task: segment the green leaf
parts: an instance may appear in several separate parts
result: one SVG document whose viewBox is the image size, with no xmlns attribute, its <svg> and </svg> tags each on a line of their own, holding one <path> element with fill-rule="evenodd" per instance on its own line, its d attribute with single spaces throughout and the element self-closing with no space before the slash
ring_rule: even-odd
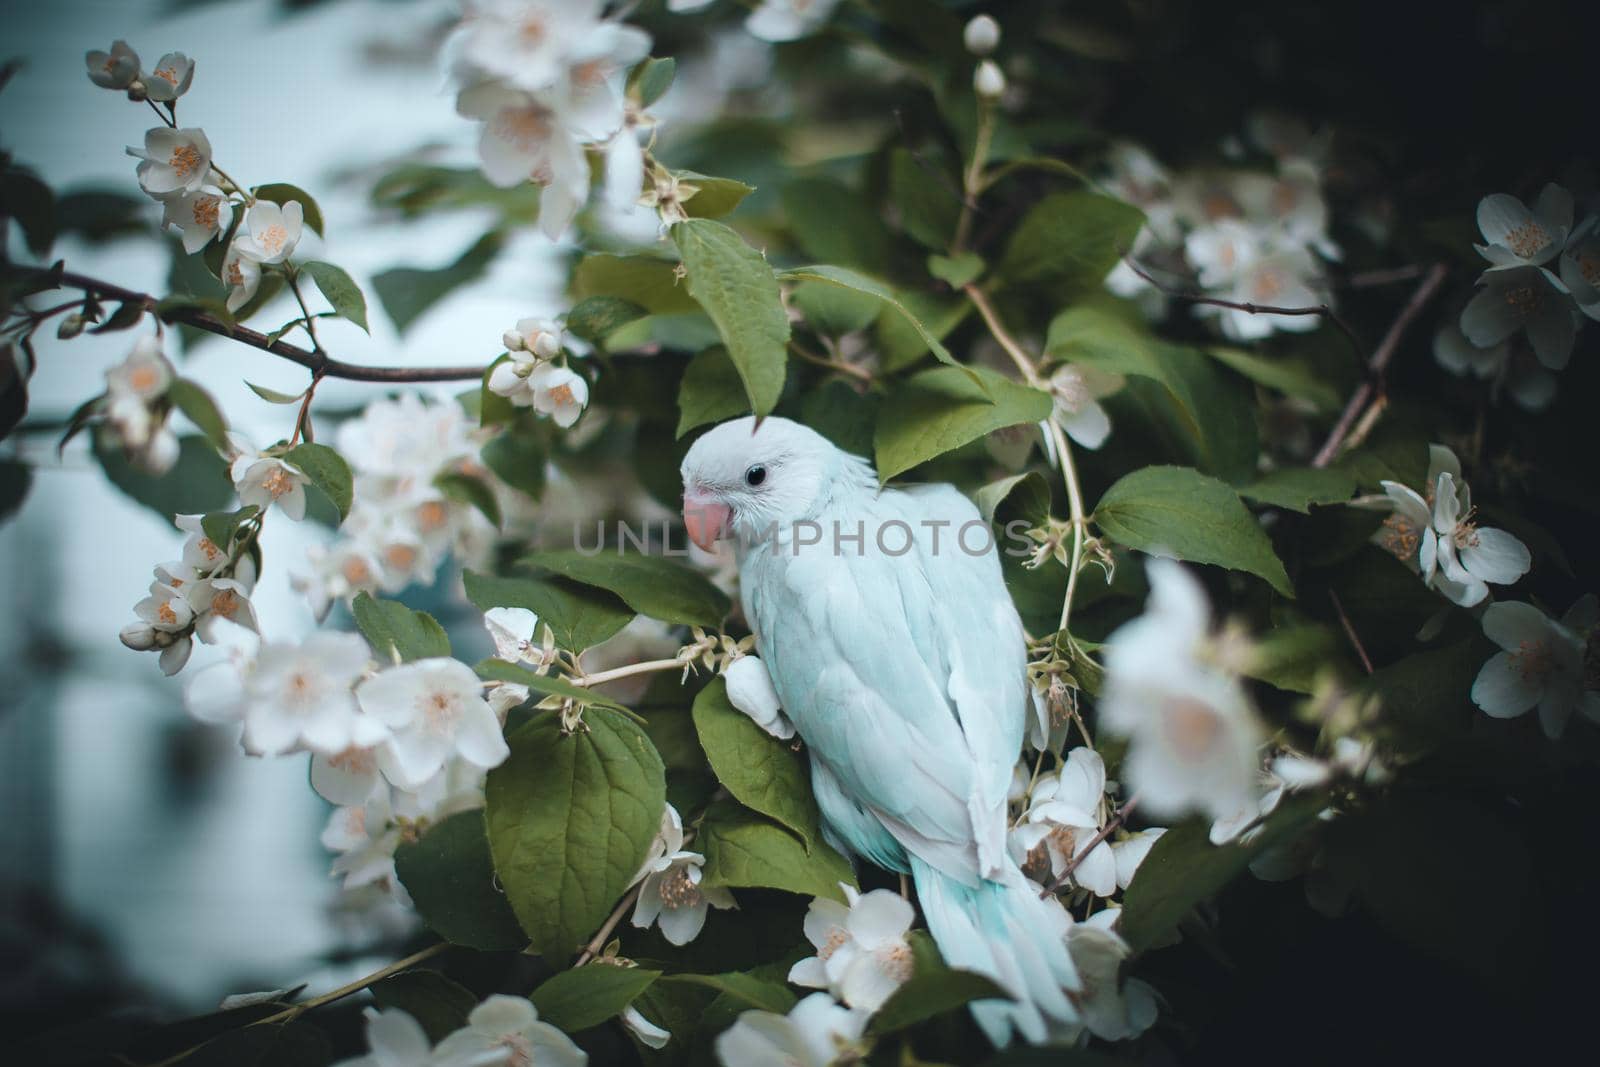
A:
<svg viewBox="0 0 1600 1067">
<path fill-rule="evenodd" d="M 698 986 L 715 990 L 738 1001 L 742 1008 L 785 1014 L 795 1006 L 797 998 L 785 985 L 768 981 L 738 971 L 712 975 L 688 974 L 675 974 L 664 977 L 664 981 Z"/>
<path fill-rule="evenodd" d="M 955 289 L 959 289 L 974 281 L 981 276 L 987 266 L 981 257 L 971 252 L 964 252 L 952 257 L 935 254 L 928 257 L 927 265 L 930 273 Z"/>
<path fill-rule="evenodd" d="M 155 476 L 133 468 L 107 433 L 97 432 L 94 436 L 93 451 L 110 481 L 125 494 L 155 512 L 170 524 L 174 515 L 218 511 L 234 500 L 234 490 L 227 467 L 208 440 L 198 435 L 181 437 L 178 461 L 165 475 Z"/>
<path fill-rule="evenodd" d="M 694 702 L 692 714 L 699 740 L 720 783 L 743 805 L 769 817 L 796 833 L 809 853 L 820 836 L 820 815 L 811 790 L 808 769 L 803 759 L 785 743 L 769 735 L 749 717 L 729 702 L 724 678 L 718 677 L 700 691 Z"/>
<path fill-rule="evenodd" d="M 1329 627 L 1315 624 L 1295 624 L 1272 630 L 1258 637 L 1250 663 L 1244 672 L 1247 676 L 1263 681 L 1279 689 L 1308 695 L 1314 692 L 1319 679 L 1326 675 L 1349 677 L 1350 671 L 1345 638 Z"/>
<path fill-rule="evenodd" d="M 661 975 L 659 971 L 620 965 L 597 960 L 584 966 L 556 973 L 529 995 L 541 1019 L 569 1034 L 594 1027 L 621 1013 Z"/>
<path fill-rule="evenodd" d="M 360 288 L 345 270 L 331 263 L 313 260 L 301 263 L 299 269 L 310 275 L 335 312 L 369 333 L 366 300 Z"/>
<path fill-rule="evenodd" d="M 13 166 L 9 166 L 0 178 L 0 218 L 14 218 L 22 232 L 28 249 L 37 256 L 44 256 L 54 242 L 57 230 L 55 197 L 49 186 L 27 171 Z M 9 164 L 9 154 L 4 161 Z"/>
<path fill-rule="evenodd" d="M 89 243 L 98 244 L 115 238 L 147 233 L 148 226 L 145 216 L 148 200 L 98 188 L 69 191 L 56 200 L 56 220 L 59 234 L 77 233 Z"/>
<path fill-rule="evenodd" d="M 255 187 L 251 192 L 255 197 L 282 205 L 294 200 L 302 205 L 305 225 L 319 236 L 324 236 L 324 220 L 319 207 L 310 194 L 292 184 L 284 183 L 271 183 Z"/>
<path fill-rule="evenodd" d="M 876 427 L 874 445 L 879 479 L 885 482 L 903 472 L 1001 428 L 1046 419 L 1053 410 L 1050 394 L 1018 383 L 986 368 L 940 367 L 914 375 L 884 401 Z M 984 384 L 974 383 L 974 375 Z"/>
<path fill-rule="evenodd" d="M 816 332 L 832 337 L 839 337 L 865 329 L 873 323 L 882 312 L 885 305 L 882 300 L 875 296 L 815 281 L 803 281 L 794 286 L 789 295 L 790 303 L 799 309 L 807 324 Z"/>
<path fill-rule="evenodd" d="M 1308 514 L 1311 506 L 1344 503 L 1356 493 L 1356 482 L 1348 473 L 1337 468 L 1283 468 L 1264 475 L 1253 483 L 1238 490 L 1240 495 L 1258 503 L 1280 507 Z"/>
<path fill-rule="evenodd" d="M 174 406 L 193 422 L 217 448 L 226 448 L 227 425 L 217 405 L 209 393 L 192 381 L 184 378 L 176 378 L 169 386 L 167 396 Z"/>
<path fill-rule="evenodd" d="M 990 523 L 1002 523 L 1012 517 L 1020 518 L 1035 526 L 1041 526 L 1048 519 L 1052 493 L 1043 475 L 1037 471 L 1029 471 L 984 485 L 975 495 L 975 501 L 980 511 Z"/>
<path fill-rule="evenodd" d="M 542 441 L 534 430 L 514 423 L 483 445 L 480 455 L 484 463 L 492 472 L 509 485 L 535 499 L 542 495 L 546 482 L 547 459 Z"/>
<path fill-rule="evenodd" d="M 503 891 L 496 886 L 487 840 L 485 820 L 482 810 L 463 811 L 430 826 L 419 840 L 401 843 L 395 854 L 396 871 L 426 925 L 448 942 L 483 951 L 519 951 L 527 945 L 528 939 L 519 926 Z"/>
<path fill-rule="evenodd" d="M 826 262 L 839 263 L 871 271 L 883 271 L 889 267 L 892 237 L 885 226 L 880 212 L 868 204 L 860 193 L 841 182 L 825 178 L 802 178 L 788 183 L 781 192 L 782 205 L 794 238 L 807 255 Z"/>
<path fill-rule="evenodd" d="M 146 309 L 143 301 L 129 300 L 118 305 L 117 309 L 103 322 L 87 331 L 91 334 L 99 334 L 124 330 L 130 328 L 139 322 Z"/>
<path fill-rule="evenodd" d="M 966 372 L 982 389 L 985 381 L 974 370 L 959 362 L 929 329 L 885 285 L 854 271 L 839 267 L 823 265 L 814 265 L 785 271 L 780 275 L 781 279 L 791 281 L 803 280 L 820 282 L 877 298 L 900 315 L 938 360 Z"/>
<path fill-rule="evenodd" d="M 540 186 L 531 182 L 507 188 L 492 185 L 477 167 L 457 168 L 412 162 L 402 164 L 387 172 L 374 183 L 370 195 L 374 206 L 397 211 L 405 217 L 415 217 L 432 212 L 490 207 L 506 223 L 533 223 L 537 220 L 541 196 Z"/>
<path fill-rule="evenodd" d="M 1306 401 L 1322 412 L 1335 411 L 1342 405 L 1342 398 L 1333 386 L 1317 378 L 1303 361 L 1286 357 L 1269 358 L 1247 350 L 1224 347 L 1206 348 L 1207 354 L 1253 382 L 1291 397 Z"/>
<path fill-rule="evenodd" d="M 353 476 L 348 464 L 336 450 L 330 447 L 310 442 L 303 442 L 284 454 L 283 459 L 302 471 L 336 508 L 341 521 L 347 517 L 353 501 Z"/>
<path fill-rule="evenodd" d="M 573 955 L 603 921 L 634 878 L 658 829 L 665 804 L 665 777 L 661 759 L 642 730 L 628 718 L 604 707 L 589 707 L 579 730 L 563 737 L 558 715 L 539 716 L 507 737 L 512 752 L 506 762 L 488 773 L 485 814 L 494 866 L 521 925 L 530 936 L 534 949 L 553 963 Z"/>
<path fill-rule="evenodd" d="M 1244 871 L 1254 859 L 1269 848 L 1286 842 L 1314 821 L 1329 801 L 1320 793 L 1292 794 L 1282 802 L 1248 843 L 1213 846 L 1209 840 L 1209 825 L 1203 820 L 1191 820 L 1169 830 L 1156 843 L 1142 863 L 1125 894 L 1119 932 L 1136 953 L 1160 946 L 1168 941 L 1192 908 L 1213 896 Z"/>
<path fill-rule="evenodd" d="M 479 384 L 478 412 L 480 425 L 488 427 L 508 424 L 517 419 L 520 411 L 510 400 L 492 391 L 488 384 L 495 369 L 510 358 L 508 354 L 503 354 L 491 362 L 485 369 Z"/>
<path fill-rule="evenodd" d="M 715 323 L 757 415 L 768 415 L 777 404 L 785 379 L 790 328 L 776 279 L 765 259 L 728 226 L 708 219 L 693 219 L 675 224 L 671 230 L 687 271 L 687 290 Z"/>
<path fill-rule="evenodd" d="M 684 211 L 693 218 L 720 218 L 733 212 L 743 200 L 755 190 L 754 186 L 732 179 L 707 175 L 685 170 L 674 172 L 674 176 L 681 181 L 694 185 L 697 191 L 683 202 Z"/>
<path fill-rule="evenodd" d="M 353 600 L 352 609 L 358 627 L 371 645 L 380 661 L 386 661 L 397 655 L 403 661 L 449 656 L 451 651 L 448 637 L 440 624 L 426 612 L 414 611 L 399 602 L 376 599 L 363 591 Z"/>
<path fill-rule="evenodd" d="M 481 479 L 459 471 L 447 471 L 436 476 L 433 483 L 448 499 L 474 507 L 497 529 L 502 521 L 499 505 L 492 489 Z"/>
<path fill-rule="evenodd" d="M 574 297 L 581 299 L 602 296 L 618 297 L 643 307 L 654 315 L 699 311 L 699 306 L 680 282 L 674 262 L 650 256 L 621 256 L 606 254 L 592 254 L 583 258 L 575 268 L 572 285 Z"/>
<path fill-rule="evenodd" d="M 467 1017 L 477 1005 L 479 999 L 471 991 L 436 971 L 421 968 L 404 971 L 373 984 L 370 991 L 379 1008 L 401 1010 L 412 1016 L 422 1027 L 430 1042 L 437 1042 L 452 1032 L 467 1025 Z"/>
<path fill-rule="evenodd" d="M 666 57 L 662 58 L 646 58 L 630 72 L 626 90 L 636 101 L 641 109 L 647 108 L 662 96 L 670 87 L 674 79 L 676 66 L 675 58 Z"/>
<path fill-rule="evenodd" d="M 916 241 L 930 249 L 941 251 L 951 247 L 962 205 L 955 177 L 939 172 L 936 164 L 919 162 L 906 148 L 896 148 L 890 155 L 890 198 L 899 210 L 901 228 Z"/>
<path fill-rule="evenodd" d="M 0 459 L 0 521 L 7 519 L 18 511 L 26 499 L 32 483 L 32 471 L 28 465 L 9 459 Z"/>
<path fill-rule="evenodd" d="M 614 296 L 593 296 L 585 299 L 573 306 L 566 316 L 566 328 L 574 335 L 593 344 L 602 344 L 609 335 L 619 328 L 649 314 L 645 308 L 629 300 Z"/>
<path fill-rule="evenodd" d="M 404 333 L 414 321 L 435 304 L 458 288 L 482 276 L 501 248 L 505 237 L 497 231 L 491 231 L 480 238 L 457 259 L 443 267 L 434 269 L 406 267 L 391 268 L 373 276 L 372 283 L 382 305 L 394 323 L 397 331 Z"/>
<path fill-rule="evenodd" d="M 327 1064 L 333 1056 L 330 1040 L 322 1030 L 302 1019 L 270 1024 L 250 1025 L 222 1034 L 180 1059 L 188 1067 L 301 1067 L 308 1064 Z"/>
<path fill-rule="evenodd" d="M 911 317 L 885 304 L 877 322 L 877 336 L 884 371 L 897 371 L 911 365 L 930 351 L 924 332 L 940 340 L 949 335 L 974 309 L 967 299 L 942 299 L 914 290 L 899 290 L 896 295 Z"/>
<path fill-rule="evenodd" d="M 534 553 L 522 558 L 521 564 L 545 569 L 572 581 L 611 592 L 637 612 L 668 623 L 717 627 L 731 609 L 728 597 L 699 572 L 657 556 L 625 553 L 623 545 L 615 551 L 604 551 L 599 554 L 585 554 L 574 549 Z"/>
<path fill-rule="evenodd" d="M 255 505 L 248 505 L 231 512 L 216 512 L 204 515 L 201 521 L 203 531 L 213 544 L 225 552 L 229 550 L 239 527 L 260 513 L 260 508 Z"/>
<path fill-rule="evenodd" d="M 958 1009 L 975 1000 L 994 999 L 1010 999 L 1008 994 L 991 979 L 973 972 L 955 969 L 944 969 L 915 975 L 898 988 L 873 1016 L 869 1032 L 879 1036 L 899 1032 L 946 1012 Z"/>
<path fill-rule="evenodd" d="M 679 385 L 678 404 L 680 413 L 675 435 L 680 438 L 690 429 L 747 413 L 750 409 L 749 401 L 738 373 L 724 348 L 718 346 L 704 350 L 692 358 L 685 370 Z"/>
<path fill-rule="evenodd" d="M 1494 650 L 1486 638 L 1477 633 L 1466 640 L 1411 655 L 1381 668 L 1364 680 L 1363 691 L 1376 696 L 1382 704 L 1377 730 L 1381 744 L 1408 762 L 1426 754 L 1467 730 L 1474 719 L 1481 719 L 1469 696 L 1479 670 Z"/>
<path fill-rule="evenodd" d="M 809 854 L 800 840 L 779 824 L 732 801 L 715 801 L 704 816 L 695 847 L 706 856 L 702 883 L 709 887 L 745 887 L 768 888 L 844 901 L 839 883 L 856 884 L 850 864 L 824 841 L 817 841 Z"/>
<path fill-rule="evenodd" d="M 467 596 L 478 610 L 486 612 L 495 607 L 519 607 L 531 610 L 552 629 L 557 646 L 570 651 L 583 651 L 615 635 L 634 618 L 635 612 L 613 593 L 565 581 L 499 577 L 468 572 L 462 575 Z"/>
<path fill-rule="evenodd" d="M 283 405 L 297 404 L 301 402 L 304 396 L 304 391 L 291 395 L 246 381 L 245 383 L 258 397 L 272 404 Z"/>
<path fill-rule="evenodd" d="M 1134 471 L 1111 486 L 1096 505 L 1092 519 L 1108 537 L 1120 544 L 1149 553 L 1244 571 L 1261 577 L 1286 597 L 1294 597 L 1293 587 L 1267 536 L 1232 488 L 1189 467 L 1157 466 Z"/>
<path fill-rule="evenodd" d="M 1082 190 L 1051 194 L 1034 206 L 1016 226 L 999 265 L 999 271 L 1015 282 L 1046 284 L 1057 290 L 1082 292 L 1098 289 L 1108 273 L 1131 247 L 1145 220 L 1142 211 L 1121 201 Z"/>
</svg>

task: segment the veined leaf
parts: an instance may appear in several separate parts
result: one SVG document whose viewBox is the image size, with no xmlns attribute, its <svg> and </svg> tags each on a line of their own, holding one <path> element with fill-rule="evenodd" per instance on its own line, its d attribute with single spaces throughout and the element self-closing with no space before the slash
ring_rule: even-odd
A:
<svg viewBox="0 0 1600 1067">
<path fill-rule="evenodd" d="M 803 760 L 783 742 L 771 736 L 728 700 L 725 681 L 719 677 L 706 686 L 694 700 L 693 717 L 699 740 L 719 781 L 741 804 L 770 817 L 798 835 L 809 853 L 819 837 L 820 816 L 811 788 L 808 771 Z"/>
<path fill-rule="evenodd" d="M 686 268 L 688 291 L 716 324 L 730 358 L 739 373 L 756 415 L 767 415 L 775 407 L 784 384 L 790 328 L 776 280 L 766 260 L 729 227 L 710 219 L 693 219 L 675 224 L 672 232 Z"/>
<path fill-rule="evenodd" d="M 914 375 L 885 400 L 877 422 L 874 444 L 878 475 L 883 482 L 911 468 L 1004 427 L 1040 421 L 1050 416 L 1053 401 L 1048 393 L 1018 383 L 986 368 L 940 367 Z"/>
<path fill-rule="evenodd" d="M 657 556 L 608 551 L 593 555 L 571 550 L 538 552 L 521 558 L 521 564 L 541 568 L 584 585 L 597 587 L 616 595 L 637 612 L 668 623 L 714 627 L 720 624 L 731 606 L 728 598 L 700 573 Z"/>
</svg>

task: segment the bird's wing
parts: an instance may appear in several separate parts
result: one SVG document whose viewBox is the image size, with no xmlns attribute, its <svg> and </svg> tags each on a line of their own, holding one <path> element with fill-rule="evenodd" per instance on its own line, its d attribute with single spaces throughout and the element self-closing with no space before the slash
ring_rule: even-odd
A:
<svg viewBox="0 0 1600 1067">
<path fill-rule="evenodd" d="M 921 548 L 899 556 L 884 555 L 875 543 L 875 525 L 898 519 L 925 536 L 921 520 L 960 513 L 950 498 L 890 492 L 840 503 L 836 516 L 847 533 L 866 523 L 864 554 L 820 548 L 791 553 L 757 549 L 745 561 L 742 585 L 746 611 L 786 711 L 846 795 L 873 813 L 900 843 L 935 867 L 970 885 L 995 865 L 1004 849 L 1004 805 L 1011 764 L 1021 743 L 1023 666 L 1020 624 L 994 620 L 996 598 L 1007 597 L 996 566 L 986 575 L 983 560 L 966 556 L 926 558 Z M 997 727 L 1001 717 L 987 711 L 997 699 L 1016 704 L 1014 729 Z M 1014 684 L 1004 681 L 1008 664 L 1016 667 Z M 977 514 L 968 504 L 961 521 Z"/>
</svg>

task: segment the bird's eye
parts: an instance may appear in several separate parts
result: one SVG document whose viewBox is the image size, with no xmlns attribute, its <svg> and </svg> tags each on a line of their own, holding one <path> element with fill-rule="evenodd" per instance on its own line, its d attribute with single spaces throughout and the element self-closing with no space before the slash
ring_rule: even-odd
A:
<svg viewBox="0 0 1600 1067">
<path fill-rule="evenodd" d="M 746 484 L 752 487 L 756 487 L 762 485 L 766 479 L 767 473 L 766 467 L 759 465 L 753 465 L 746 470 L 744 477 Z"/>
</svg>

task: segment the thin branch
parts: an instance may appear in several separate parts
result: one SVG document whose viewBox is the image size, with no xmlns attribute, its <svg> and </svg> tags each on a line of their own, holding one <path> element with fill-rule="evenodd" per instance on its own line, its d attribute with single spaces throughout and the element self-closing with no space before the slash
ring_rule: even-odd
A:
<svg viewBox="0 0 1600 1067">
<path fill-rule="evenodd" d="M 289 1021 L 315 1008 L 336 1001 L 366 988 L 372 984 L 440 954 L 451 947 L 450 942 L 439 942 L 379 970 L 329 992 L 292 1006 L 280 1012 L 250 1024 L 256 1026 Z"/>
<path fill-rule="evenodd" d="M 642 883 L 634 887 L 623 897 L 596 934 L 585 947 L 573 965 L 574 968 L 579 967 L 598 955 L 626 912 L 636 901 L 642 889 Z"/>
<path fill-rule="evenodd" d="M 1250 314 L 1269 314 L 1291 316 L 1317 315 L 1330 321 L 1344 334 L 1358 358 L 1364 358 L 1365 350 L 1353 328 L 1327 303 L 1311 306 L 1286 307 L 1228 300 L 1193 291 L 1177 289 L 1166 285 L 1154 277 L 1129 253 L 1123 259 L 1137 275 L 1169 297 L 1187 302 L 1243 311 Z"/>
<path fill-rule="evenodd" d="M 398 368 L 353 364 L 329 358 L 324 354 L 305 350 L 241 325 L 230 325 L 210 313 L 191 307 L 167 309 L 162 317 L 167 321 L 187 325 L 237 341 L 296 363 L 323 377 L 369 382 L 404 383 L 471 380 L 481 378 L 486 368 L 481 366 Z M 155 297 L 80 274 L 65 272 L 58 279 L 60 285 L 122 302 L 136 302 L 153 314 L 158 302 Z M 49 271 L 39 270 L 39 275 L 48 275 Z"/>
<path fill-rule="evenodd" d="M 1327 439 L 1311 463 L 1316 469 L 1328 466 L 1337 455 L 1357 421 L 1374 397 L 1381 397 L 1385 373 L 1406 331 L 1441 287 L 1448 273 L 1448 268 L 1442 263 L 1433 266 L 1391 325 L 1367 366 L 1367 378 L 1354 392 Z"/>
<path fill-rule="evenodd" d="M 1078 867 L 1096 847 L 1105 842 L 1116 829 L 1122 826 L 1137 805 L 1139 797 L 1135 794 L 1129 798 L 1117 812 L 1113 813 L 1106 823 L 1066 864 L 1061 874 L 1041 891 L 1041 899 L 1058 891 L 1067 881 Z"/>
<path fill-rule="evenodd" d="M 1352 274 L 1336 282 L 1340 286 L 1346 288 L 1365 288 L 1382 286 L 1415 279 L 1422 276 L 1427 268 L 1421 264 L 1412 264 L 1399 267 L 1376 269 Z"/>
<path fill-rule="evenodd" d="M 1357 633 L 1336 592 L 1330 588 L 1328 592 L 1338 617 L 1347 637 L 1357 653 L 1367 674 L 1374 674 L 1374 667 Z"/>
<path fill-rule="evenodd" d="M 865 383 L 872 383 L 873 374 L 865 368 L 837 359 L 832 359 L 810 351 L 792 340 L 789 348 L 804 361 L 853 377 Z"/>
<path fill-rule="evenodd" d="M 682 659 L 673 658 L 639 662 L 591 674 L 568 678 L 571 684 L 581 687 L 590 687 L 607 682 L 639 674 L 656 672 L 685 667 L 685 663 Z"/>
</svg>

